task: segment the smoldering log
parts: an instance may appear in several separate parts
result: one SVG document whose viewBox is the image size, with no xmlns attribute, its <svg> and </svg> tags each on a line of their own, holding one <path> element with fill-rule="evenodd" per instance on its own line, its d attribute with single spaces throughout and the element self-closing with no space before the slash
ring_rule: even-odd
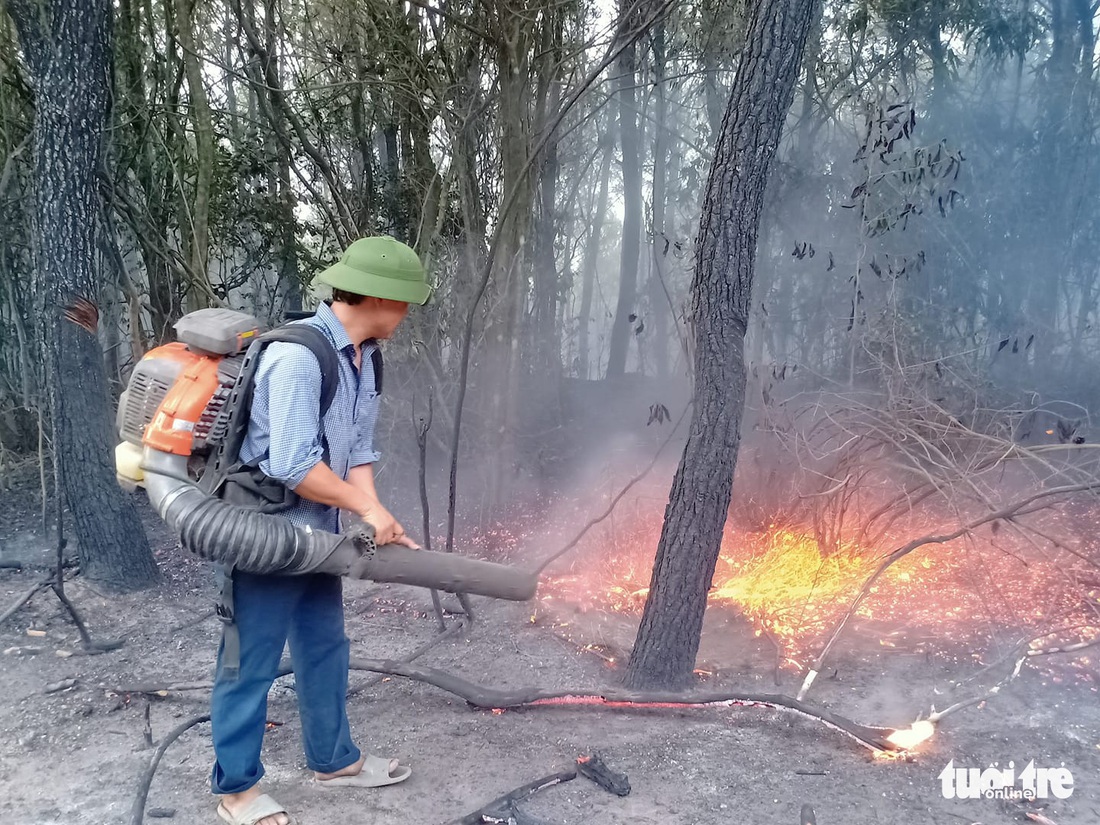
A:
<svg viewBox="0 0 1100 825">
<path fill-rule="evenodd" d="M 874 751 L 893 752 L 904 750 L 886 738 L 895 732 L 894 728 L 863 725 L 840 715 L 781 694 L 758 694 L 723 691 L 707 691 L 691 693 L 613 689 L 587 691 L 524 687 L 503 690 L 482 686 L 437 669 L 394 661 L 356 658 L 349 663 L 353 669 L 397 675 L 427 683 L 458 696 L 474 707 L 491 710 L 505 710 L 544 706 L 593 705 L 612 708 L 637 709 L 658 707 L 681 708 L 700 706 L 729 706 L 758 707 L 793 712 L 847 735 L 862 745 Z"/>
</svg>

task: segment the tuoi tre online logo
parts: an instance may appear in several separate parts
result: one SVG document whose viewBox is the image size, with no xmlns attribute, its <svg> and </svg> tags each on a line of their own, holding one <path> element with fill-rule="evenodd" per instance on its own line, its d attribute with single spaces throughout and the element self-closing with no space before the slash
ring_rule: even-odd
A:
<svg viewBox="0 0 1100 825">
<path fill-rule="evenodd" d="M 938 776 L 944 799 L 1015 799 L 1030 800 L 1051 798 L 1067 799 L 1073 794 L 1073 779 L 1071 771 L 1063 766 L 1054 768 L 1036 767 L 1033 759 L 1017 777 L 1014 762 L 1009 762 L 1007 768 L 1001 769 L 996 762 L 986 769 L 957 767 L 951 759 Z"/>
</svg>

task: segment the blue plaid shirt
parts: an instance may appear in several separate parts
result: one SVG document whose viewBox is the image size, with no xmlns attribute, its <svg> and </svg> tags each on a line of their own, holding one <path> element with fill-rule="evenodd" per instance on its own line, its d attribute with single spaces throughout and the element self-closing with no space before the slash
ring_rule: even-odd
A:
<svg viewBox="0 0 1100 825">
<path fill-rule="evenodd" d="M 339 383 L 332 405 L 320 422 L 321 369 L 313 353 L 305 346 L 284 342 L 271 343 L 263 352 L 257 368 L 249 427 L 240 455 L 242 463 L 259 463 L 260 470 L 294 489 L 324 457 L 324 442 L 328 446 L 327 464 L 343 480 L 352 467 L 375 462 L 380 456 L 372 442 L 380 404 L 370 358 L 377 345 L 373 341 L 362 344 L 361 364 L 366 368 L 357 370 L 354 364 L 355 348 L 343 326 L 330 307 L 322 303 L 313 317 L 296 322 L 315 326 L 323 332 L 339 355 Z M 304 499 L 285 514 L 294 524 L 339 533 L 338 509 Z"/>
</svg>

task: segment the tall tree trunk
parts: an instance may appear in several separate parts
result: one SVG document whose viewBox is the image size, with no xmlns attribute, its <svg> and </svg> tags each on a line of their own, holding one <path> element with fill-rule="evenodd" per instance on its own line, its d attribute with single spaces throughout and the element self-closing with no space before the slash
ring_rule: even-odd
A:
<svg viewBox="0 0 1100 825">
<path fill-rule="evenodd" d="M 561 371 L 561 351 L 559 331 L 556 324 L 559 290 L 559 277 L 555 255 L 555 245 L 557 233 L 556 204 L 558 177 L 558 162 L 556 141 L 545 146 L 539 169 L 539 209 L 534 233 L 533 258 L 533 311 L 532 358 L 529 365 L 537 374 L 557 376 Z"/>
<path fill-rule="evenodd" d="M 133 501 L 122 493 L 115 480 L 111 455 L 111 425 L 102 356 L 95 332 L 98 312 L 94 307 L 102 279 L 96 267 L 95 236 L 100 203 L 98 184 L 108 112 L 111 5 L 107 0 L 8 0 L 8 8 L 16 23 L 36 91 L 35 154 L 37 269 L 43 306 L 43 355 L 49 367 L 56 439 L 54 449 L 78 541 L 83 573 L 91 580 L 118 590 L 140 589 L 156 582 L 159 575 Z"/>
<path fill-rule="evenodd" d="M 539 159 L 537 211 L 532 249 L 533 298 L 531 350 L 526 362 L 529 370 L 540 376 L 559 376 L 561 372 L 561 335 L 557 324 L 560 288 L 560 281 L 555 252 L 558 231 L 557 206 L 559 170 L 557 131 L 544 145 Z M 561 97 L 560 75 L 562 39 L 562 18 L 551 11 L 551 17 L 544 23 L 539 61 L 536 113 L 537 121 L 543 129 L 551 115 L 558 110 Z"/>
<path fill-rule="evenodd" d="M 1081 186 L 1087 179 L 1082 163 L 1088 144 L 1087 123 L 1080 117 L 1085 85 L 1081 72 L 1084 65 L 1090 73 L 1093 55 L 1081 55 L 1082 38 L 1074 8 L 1074 0 L 1051 0 L 1051 51 L 1041 74 L 1036 160 L 1031 167 L 1031 184 L 1034 207 L 1027 215 L 1024 230 L 1030 238 L 1026 246 L 1031 262 L 1024 310 L 1035 337 L 1030 383 L 1035 387 L 1043 387 L 1045 378 L 1057 356 L 1060 303 L 1064 284 L 1073 279 L 1073 241 L 1078 201 L 1082 197 Z"/>
<path fill-rule="evenodd" d="M 667 176 L 669 161 L 668 131 L 666 127 L 667 114 L 666 43 L 665 25 L 662 20 L 653 28 L 652 47 L 656 104 L 653 145 L 652 231 L 651 242 L 651 265 L 647 288 L 651 331 L 650 338 L 657 377 L 665 377 L 668 373 L 669 302 L 666 291 L 667 256 L 671 245 L 666 233 Z"/>
<path fill-rule="evenodd" d="M 488 506 L 495 507 L 503 501 L 516 465 L 516 429 L 519 395 L 519 333 L 526 282 L 523 260 L 523 248 L 530 221 L 533 197 L 533 177 L 528 161 L 531 150 L 529 59 L 531 21 L 523 5 L 510 0 L 497 0 L 496 70 L 500 88 L 499 101 L 501 184 L 502 200 L 516 187 L 520 193 L 511 208 L 496 218 L 502 224 L 491 283 L 498 289 L 496 315 L 487 331 L 489 374 L 493 382 L 489 395 L 489 430 L 496 444 L 489 469 Z"/>
<path fill-rule="evenodd" d="M 132 192 L 128 198 L 144 207 L 139 211 L 116 207 L 121 223 L 128 225 L 138 244 L 147 280 L 151 341 L 157 343 L 167 339 L 172 324 L 178 316 L 172 281 L 172 267 L 167 259 L 170 247 L 171 199 L 176 190 L 170 159 L 156 147 L 166 142 L 166 133 L 173 133 L 175 117 L 164 117 L 158 112 L 175 110 L 183 74 L 174 70 L 173 60 L 160 57 L 147 67 L 145 61 L 147 46 L 142 36 L 143 11 L 147 22 L 153 18 L 151 1 L 119 0 L 114 55 L 116 75 L 116 121 L 114 185 L 121 192 Z M 159 93 L 162 97 L 151 104 L 146 88 L 149 83 L 154 97 Z M 161 140 L 150 140 L 150 134 L 161 134 Z"/>
<path fill-rule="evenodd" d="M 215 139 L 212 114 L 204 84 L 200 54 L 193 19 L 194 0 L 175 0 L 178 28 L 184 71 L 188 86 L 188 113 L 192 123 L 195 155 L 195 172 L 193 198 L 189 212 L 189 224 L 180 227 L 192 282 L 188 290 L 188 309 L 197 309 L 210 306 L 213 294 L 208 271 L 210 210 L 215 161 Z"/>
<path fill-rule="evenodd" d="M 388 231 L 396 237 L 403 237 L 406 231 L 406 218 L 402 210 L 402 204 L 400 180 L 399 134 L 398 114 L 395 107 L 391 105 L 394 110 L 389 119 L 382 127 L 383 141 L 385 152 L 382 160 L 384 184 L 384 199 Z"/>
<path fill-rule="evenodd" d="M 351 193 L 356 226 L 362 234 L 369 234 L 375 225 L 376 214 L 374 173 L 373 122 L 367 116 L 365 89 L 368 78 L 368 73 L 360 45 L 356 43 L 354 55 L 352 59 L 357 83 L 351 88 L 350 111 L 355 152 L 352 158 L 352 166 L 355 183 Z"/>
<path fill-rule="evenodd" d="M 425 109 L 424 99 L 430 93 L 409 89 L 402 92 L 401 119 L 402 142 L 406 149 L 403 158 L 402 191 L 403 213 L 406 217 L 406 241 L 423 255 L 430 245 L 439 216 L 442 196 L 442 180 L 431 153 L 432 124 L 435 114 Z"/>
<path fill-rule="evenodd" d="M 439 112 L 434 102 L 437 94 L 432 90 L 437 81 L 435 71 L 418 68 L 410 73 L 410 83 L 402 88 L 403 102 L 403 125 L 410 154 L 405 159 L 406 198 L 409 217 L 408 242 L 425 261 L 429 260 L 431 244 L 436 235 L 445 199 L 442 179 L 432 154 L 431 146 L 434 122 Z M 402 41 L 396 46 L 408 53 L 420 54 L 427 48 L 422 40 L 419 9 L 410 4 L 400 20 Z"/>
<path fill-rule="evenodd" d="M 280 74 L 277 57 L 268 47 L 257 28 L 255 9 L 256 0 L 231 0 L 247 44 L 246 75 L 259 93 L 257 100 L 264 115 L 280 142 L 284 143 L 289 151 L 301 151 L 309 158 L 325 186 L 325 201 L 318 204 L 339 245 L 348 246 L 358 235 L 343 179 L 338 174 L 329 157 L 323 153 L 307 129 L 298 109 L 291 105 Z M 269 24 L 274 14 L 274 2 L 264 7 Z M 298 142 L 291 143 L 291 131 Z"/>
<path fill-rule="evenodd" d="M 590 234 L 585 247 L 582 274 L 582 290 L 579 311 L 578 338 L 578 377 L 588 379 L 591 374 L 599 374 L 598 366 L 593 372 L 590 363 L 590 328 L 595 279 L 602 238 L 602 231 L 609 198 L 609 180 L 613 146 L 610 136 L 605 135 L 602 140 L 605 145 L 599 173 L 599 189 L 592 217 Z"/>
<path fill-rule="evenodd" d="M 636 48 L 633 42 L 621 51 L 617 64 L 618 73 L 617 92 L 620 124 L 624 211 L 618 298 L 610 338 L 609 357 L 606 374 L 608 378 L 625 374 L 628 349 L 634 322 L 631 317 L 636 315 L 638 269 L 640 254 L 640 237 L 642 206 L 640 145 L 641 139 L 637 116 L 636 73 Z M 628 0 L 621 0 L 621 13 L 626 13 L 634 4 Z"/>
<path fill-rule="evenodd" d="M 759 221 L 769 170 L 792 98 L 805 45 L 818 0 L 762 0 L 751 7 L 748 35 L 726 110 L 706 190 L 698 238 L 693 285 L 695 305 L 695 397 L 689 436 L 672 486 L 645 609 L 625 679 L 631 687 L 681 688 L 690 684 L 707 600 L 727 515 L 739 442 L 745 382 L 743 347 L 750 305 Z"/>
<path fill-rule="evenodd" d="M 274 199 L 278 226 L 276 231 L 278 250 L 276 255 L 277 277 L 276 299 L 271 321 L 279 324 L 287 311 L 296 311 L 302 309 L 302 290 L 301 275 L 298 257 L 298 226 L 294 208 L 296 198 L 291 181 L 293 160 L 291 148 L 287 142 L 274 139 L 272 148 L 277 160 L 277 174 L 276 185 L 268 189 Z M 275 0 L 266 0 L 263 27 L 266 55 L 275 65 L 273 71 L 276 76 L 281 76 L 279 44 L 286 39 L 280 35 L 277 23 L 277 5 Z M 369 158 L 365 158 L 367 182 L 363 185 L 369 188 Z M 279 117 L 276 113 L 268 111 L 272 117 Z"/>
<path fill-rule="evenodd" d="M 278 323 L 287 311 L 297 311 L 302 309 L 302 290 L 301 273 L 298 258 L 298 225 L 294 210 L 295 196 L 291 180 L 291 160 L 289 151 L 285 144 L 276 141 L 277 166 L 278 170 L 277 186 L 272 192 L 277 201 L 278 226 L 277 230 L 278 250 L 276 262 L 278 268 L 277 297 L 273 321 Z"/>
</svg>

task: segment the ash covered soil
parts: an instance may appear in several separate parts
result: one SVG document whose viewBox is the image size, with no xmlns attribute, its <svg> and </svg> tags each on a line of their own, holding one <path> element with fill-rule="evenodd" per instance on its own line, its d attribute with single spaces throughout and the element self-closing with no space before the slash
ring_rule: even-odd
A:
<svg viewBox="0 0 1100 825">
<path fill-rule="evenodd" d="M 754 707 L 628 710 L 590 707 L 543 707 L 500 713 L 478 710 L 436 687 L 395 676 L 364 687 L 372 675 L 353 672 L 349 713 L 361 746 L 378 755 L 398 755 L 414 768 L 408 782 L 379 790 L 335 792 L 314 789 L 302 756 L 292 678 L 279 679 L 270 696 L 265 787 L 304 825 L 345 822 L 379 825 L 443 825 L 521 785 L 572 766 L 579 755 L 598 751 L 610 766 L 628 775 L 633 791 L 621 798 L 580 777 L 532 796 L 521 808 L 544 823 L 737 824 L 796 825 L 803 804 L 811 804 L 821 825 L 871 823 L 1100 823 L 1100 703 L 1093 683 L 1055 683 L 1047 673 L 1026 669 L 991 700 L 951 715 L 921 751 L 907 760 L 884 760 L 833 729 L 792 714 Z M 180 551 L 151 514 L 145 513 L 165 580 L 157 589 L 126 596 L 104 596 L 77 578 L 66 587 L 96 637 L 123 639 L 120 650 L 94 656 L 78 655 L 79 637 L 56 597 L 41 592 L 0 627 L 0 820 L 7 825 L 128 824 L 140 779 L 160 739 L 184 721 L 206 711 L 207 689 L 168 689 L 161 695 L 137 691 L 209 682 L 220 627 L 210 613 L 214 589 L 210 570 Z M 631 628 L 624 619 L 613 633 L 606 622 L 534 605 L 475 600 L 476 624 L 469 633 L 438 644 L 416 661 L 497 689 L 532 685 L 593 691 L 617 686 Z M 865 724 L 906 727 L 921 713 L 979 693 L 979 665 L 946 657 L 891 651 L 869 652 L 842 651 L 809 696 L 811 702 Z M 428 592 L 397 586 L 349 581 L 345 591 L 352 657 L 400 659 L 438 633 Z M 156 809 L 178 825 L 218 822 L 207 784 L 212 755 L 208 725 L 201 723 L 168 747 L 149 791 L 147 812 Z M 774 654 L 731 616 L 708 616 L 705 687 L 752 693 L 797 693 L 799 674 L 783 672 L 775 685 Z M 1029 802 L 944 799 L 938 776 L 950 759 L 958 767 L 985 768 L 992 763 L 1070 768 L 1075 784 L 1070 799 Z M 33 533 L 36 514 L 28 498 L 6 493 L 0 511 L 0 560 L 45 560 L 50 552 Z M 1 569 L 0 614 L 43 576 L 42 571 Z"/>
</svg>

